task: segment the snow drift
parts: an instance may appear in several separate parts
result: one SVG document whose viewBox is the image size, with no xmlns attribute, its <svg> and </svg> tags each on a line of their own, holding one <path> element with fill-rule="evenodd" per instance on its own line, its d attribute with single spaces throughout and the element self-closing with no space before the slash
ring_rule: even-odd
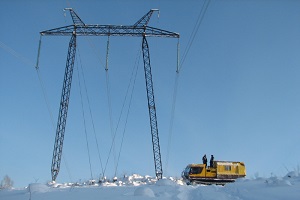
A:
<svg viewBox="0 0 300 200">
<path fill-rule="evenodd" d="M 3 190 L 0 191 L 0 200 L 22 200 L 27 199 L 32 200 L 36 199 L 51 200 L 66 200 L 64 199 L 81 200 L 83 199 L 88 200 L 97 199 L 126 200 L 137 199 L 141 200 L 152 199 L 203 200 L 216 200 L 214 199 L 225 200 L 239 199 L 248 200 L 300 200 L 300 178 L 299 173 L 291 172 L 284 177 L 257 178 L 253 179 L 238 179 L 235 183 L 231 183 L 224 186 L 218 186 L 214 185 L 206 186 L 199 185 L 189 186 L 184 184 L 181 179 L 170 178 L 166 178 L 158 181 L 154 178 L 149 176 L 142 176 L 135 174 L 131 176 L 125 176 L 114 181 L 107 181 L 100 183 L 96 183 L 93 181 L 89 181 L 82 183 L 46 184 L 36 183 L 29 184 L 26 188 Z"/>
</svg>

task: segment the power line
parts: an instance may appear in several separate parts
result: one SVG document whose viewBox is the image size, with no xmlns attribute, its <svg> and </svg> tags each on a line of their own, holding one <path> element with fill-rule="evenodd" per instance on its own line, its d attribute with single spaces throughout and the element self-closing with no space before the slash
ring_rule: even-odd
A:
<svg viewBox="0 0 300 200">
<path fill-rule="evenodd" d="M 30 60 L 25 57 L 19 53 L 17 52 L 13 49 L 7 45 L 0 41 L 0 47 L 15 57 L 20 61 L 25 64 L 31 67 L 35 67 L 34 63 Z"/>
<path fill-rule="evenodd" d="M 86 82 L 84 74 L 84 69 L 83 71 L 82 62 L 81 64 L 81 72 L 83 79 L 85 91 L 87 99 L 88 107 L 89 107 L 89 111 L 91 119 L 93 131 L 96 144 L 97 150 L 98 155 L 101 168 L 102 172 L 102 174 L 104 173 L 103 168 L 103 166 L 100 152 L 99 147 L 98 139 L 96 135 L 96 132 L 94 120 L 92 113 L 91 104 L 90 106 L 90 101 L 87 88 L 86 86 Z M 80 61 L 81 63 L 81 59 L 80 57 Z M 79 52 L 79 49 L 78 50 Z"/>
<path fill-rule="evenodd" d="M 199 14 L 196 22 L 192 32 L 189 39 L 187 47 L 186 47 L 182 57 L 179 69 L 180 71 L 182 67 L 189 52 L 195 38 L 195 36 L 196 36 L 200 26 L 201 25 L 203 20 L 208 7 L 210 3 L 210 0 L 205 0 L 203 4 Z"/>
<path fill-rule="evenodd" d="M 198 17 L 191 34 L 187 45 L 184 51 L 181 61 L 179 59 L 179 51 L 180 47 L 179 44 L 179 40 L 178 38 L 177 51 L 177 65 L 175 78 L 173 94 L 171 111 L 171 115 L 169 128 L 168 141 L 166 159 L 166 166 L 165 168 L 167 172 L 168 168 L 169 156 L 170 152 L 171 144 L 173 132 L 174 119 L 175 115 L 176 104 L 178 88 L 179 80 L 179 72 L 182 68 L 185 60 L 188 54 L 199 29 L 201 24 L 203 20 L 208 7 L 210 3 L 210 0 L 205 0 L 199 13 Z"/>
<path fill-rule="evenodd" d="M 123 111 L 123 108 L 125 104 L 131 83 L 132 83 L 132 87 L 130 96 L 129 103 L 126 116 L 125 123 L 122 135 L 121 141 L 120 148 L 117 160 L 117 164 L 115 170 L 115 176 L 116 176 L 119 163 L 120 158 L 123 145 L 125 135 L 128 119 L 131 106 L 131 104 L 133 96 L 136 80 L 138 71 L 139 63 L 141 55 L 141 50 L 139 50 L 136 59 L 135 64 L 132 71 L 131 76 L 126 93 L 119 120 L 119 122 Z M 133 77 L 133 75 L 134 76 L 134 80 Z M 117 128 L 116 131 L 117 133 Z M 133 79 L 133 82 L 132 80 Z"/>
<path fill-rule="evenodd" d="M 81 58 L 79 53 L 80 64 L 81 68 L 81 72 L 83 80 L 85 90 L 88 106 L 91 119 L 93 131 L 96 144 L 98 156 L 101 168 L 101 171 L 103 175 L 104 173 L 103 166 L 100 152 L 99 147 L 98 139 L 96 133 L 95 125 L 93 116 L 91 107 L 90 100 L 88 93 L 87 87 L 86 85 L 86 81 L 83 68 Z M 78 50 L 79 52 L 79 49 Z"/>
<path fill-rule="evenodd" d="M 167 150 L 166 159 L 166 163 L 165 168 L 167 172 L 168 170 L 169 156 L 171 145 L 172 138 L 173 134 L 174 121 L 175 115 L 175 111 L 177 96 L 178 87 L 179 79 L 179 72 L 176 72 L 174 86 L 172 102 L 171 113 L 170 123 L 169 128 L 168 141 Z"/>
<path fill-rule="evenodd" d="M 42 92 L 47 108 L 50 118 L 53 129 L 55 129 L 54 121 L 52 111 L 51 113 L 50 105 L 48 99 L 46 90 L 43 82 L 42 77 L 39 70 L 39 60 L 41 45 L 41 38 L 40 36 L 38 51 L 38 55 L 36 65 L 30 60 L 19 53 L 7 45 L 0 41 L 0 47 L 15 57 L 20 61 L 25 64 L 31 67 L 35 67 L 36 69 L 37 74 L 40 86 L 41 86 Z"/>
<path fill-rule="evenodd" d="M 110 129 L 111 133 L 112 143 L 107 160 L 105 165 L 104 172 L 105 173 L 110 156 L 112 150 L 113 150 L 114 162 L 115 167 L 116 165 L 116 158 L 115 147 L 114 132 L 112 114 L 111 96 L 110 91 L 110 85 L 108 69 L 108 60 L 109 42 L 109 38 L 108 36 L 107 46 L 106 63 L 105 73 L 106 75 L 106 89 L 107 95 L 108 107 L 109 115 Z M 104 177 L 104 174 L 103 175 Z"/>
<path fill-rule="evenodd" d="M 90 170 L 91 177 L 93 180 L 93 176 L 91 163 L 90 154 L 88 138 L 87 133 L 86 122 L 84 108 L 83 104 L 83 100 L 81 88 L 81 84 L 79 72 L 78 65 L 78 60 L 77 63 L 77 67 L 78 81 L 80 94 L 81 104 L 83 120 L 84 125 L 84 129 L 86 141 L 88 155 Z M 79 55 L 79 51 L 78 49 L 78 53 Z M 79 50 L 78 46 L 77 47 Z M 80 59 L 80 56 L 79 57 Z M 80 62 L 81 64 L 81 61 Z"/>
</svg>

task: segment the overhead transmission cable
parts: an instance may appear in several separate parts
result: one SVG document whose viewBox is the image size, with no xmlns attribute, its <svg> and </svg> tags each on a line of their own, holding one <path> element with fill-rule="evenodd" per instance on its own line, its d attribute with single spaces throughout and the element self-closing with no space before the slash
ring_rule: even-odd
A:
<svg viewBox="0 0 300 200">
<path fill-rule="evenodd" d="M 2 42 L 0 40 L 0 47 L 15 57 L 20 61 L 25 64 L 31 67 L 35 67 L 39 81 L 42 91 L 44 99 L 45 100 L 48 111 L 52 125 L 52 126 L 55 130 L 55 127 L 52 113 L 50 107 L 49 102 L 47 96 L 46 90 L 41 76 L 39 70 L 39 61 L 41 45 L 41 36 L 40 38 L 38 48 L 38 53 L 36 65 L 30 60 L 19 53 L 17 52 L 13 49 Z"/>
<path fill-rule="evenodd" d="M 79 89 L 81 102 L 82 114 L 84 126 L 84 130 L 85 134 L 86 142 L 87 149 L 89 162 L 90 171 L 91 179 L 93 179 L 92 166 L 91 164 L 90 153 L 88 138 L 87 133 L 86 122 L 84 109 L 82 93 L 81 88 L 81 84 L 78 65 L 78 60 L 76 59 L 78 79 Z M 79 60 L 81 66 L 82 68 L 82 66 L 79 50 L 78 45 L 77 45 Z"/>
<path fill-rule="evenodd" d="M 124 108 L 128 94 L 129 89 L 131 81 L 130 79 L 130 82 L 128 86 L 124 101 L 123 102 L 121 110 L 116 126 L 115 131 L 112 132 L 112 141 L 111 146 L 109 151 L 107 160 L 105 166 L 104 172 L 105 172 L 108 164 L 109 158 L 110 160 L 110 156 L 112 152 L 113 151 L 114 151 L 115 167 L 115 174 L 114 174 L 116 177 L 116 170 L 118 165 L 119 159 L 120 156 L 119 155 L 117 160 L 116 158 L 115 147 L 115 142 L 117 133 L 121 119 Z M 106 70 L 108 70 L 108 54 L 107 52 L 106 61 Z M 108 49 L 107 51 L 108 53 L 109 47 L 109 41 L 108 39 L 107 48 Z M 123 137 L 121 143 L 122 146 L 123 141 Z M 121 147 L 120 150 L 121 152 Z M 120 151 L 119 154 L 120 155 Z"/>
<path fill-rule="evenodd" d="M 93 116 L 91 107 L 90 102 L 90 101 L 87 88 L 86 83 L 84 72 L 82 65 L 83 64 L 79 65 L 81 66 L 81 72 L 83 79 L 85 91 L 87 99 L 88 106 L 91 119 L 93 131 L 96 144 L 98 156 L 101 168 L 102 175 L 104 173 L 102 161 L 100 152 L 99 147 L 98 139 L 96 133 L 95 125 Z M 80 57 L 80 61 L 81 63 L 81 58 Z M 78 50 L 79 52 L 79 49 Z"/>
<path fill-rule="evenodd" d="M 178 38 L 177 51 L 177 65 L 175 79 L 174 85 L 173 96 L 171 111 L 171 115 L 169 129 L 168 141 L 166 159 L 165 171 L 167 172 L 168 170 L 169 155 L 171 144 L 173 132 L 174 118 L 175 117 L 176 103 L 178 89 L 179 79 L 179 73 L 181 70 L 185 60 L 188 54 L 199 29 L 209 5 L 210 4 L 210 0 L 205 0 L 199 13 L 198 17 L 191 34 L 187 45 L 184 51 L 182 59 L 180 60 L 179 52 L 180 52 L 179 40 Z"/>
<path fill-rule="evenodd" d="M 187 45 L 183 53 L 183 56 L 180 63 L 179 69 L 180 71 L 182 67 L 188 54 L 196 36 L 200 26 L 201 25 L 203 20 L 208 7 L 210 3 L 210 0 L 205 0 L 203 4 L 199 14 L 196 22 L 191 34 Z"/>
<path fill-rule="evenodd" d="M 113 137 L 113 128 L 112 111 L 111 100 L 110 89 L 110 85 L 108 69 L 108 65 L 109 49 L 109 39 L 110 37 L 108 36 L 107 44 L 106 59 L 105 66 L 104 64 L 100 58 L 101 57 L 97 55 L 96 47 L 95 47 L 94 43 L 92 43 L 89 37 L 86 37 L 88 43 L 92 49 L 97 58 L 99 58 L 98 60 L 105 70 L 106 74 L 106 85 L 107 99 L 108 103 L 109 117 L 111 133 L 112 139 Z M 104 178 L 106 169 L 107 163 L 109 159 L 109 155 L 107 161 L 104 168 L 100 157 L 100 154 L 98 142 L 96 142 L 97 144 L 98 153 L 101 167 L 102 171 L 102 178 Z M 115 148 L 114 146 L 114 161 L 116 164 Z M 95 136 L 96 138 L 96 135 Z"/>
<path fill-rule="evenodd" d="M 31 66 L 35 67 L 35 64 L 30 60 L 25 57 L 19 53 L 17 52 L 13 49 L 2 42 L 0 40 L 0 47 L 15 57 L 23 63 L 31 67 L 33 67 Z"/>
<path fill-rule="evenodd" d="M 121 110 L 117 123 L 113 136 L 113 138 L 112 143 L 110 148 L 108 157 L 106 163 L 104 171 L 106 171 L 107 165 L 113 148 L 115 144 L 116 137 L 120 123 L 123 113 L 128 96 L 130 87 L 132 84 L 132 86 L 129 103 L 128 102 L 129 105 L 127 111 L 124 128 L 123 131 L 121 140 L 120 149 L 118 153 L 117 163 L 115 167 L 115 171 L 114 176 L 116 176 L 120 158 L 121 153 L 124 139 L 126 130 L 127 122 L 131 105 L 134 88 L 136 78 L 138 69 L 139 62 L 141 55 L 141 50 L 139 50 L 137 56 L 135 63 L 135 64 L 132 71 L 131 76 L 126 92 L 123 102 Z M 134 80 L 133 78 L 134 76 Z"/>
<path fill-rule="evenodd" d="M 44 88 L 44 84 L 41 77 L 39 69 L 39 61 L 41 48 L 42 40 L 42 36 L 40 36 L 38 48 L 38 52 L 37 59 L 35 67 L 42 90 L 43 96 L 46 103 L 47 108 L 50 116 L 50 118 L 54 132 L 55 130 L 55 125 L 53 115 L 50 108 L 50 104 L 49 104 L 47 96 L 45 86 Z"/>
<path fill-rule="evenodd" d="M 172 138 L 173 134 L 173 129 L 175 114 L 176 103 L 178 87 L 179 77 L 179 63 L 180 59 L 179 55 L 180 51 L 179 40 L 178 38 L 177 49 L 177 64 L 175 78 L 173 93 L 171 110 L 171 114 L 169 128 L 168 140 L 166 157 L 165 172 L 168 173 L 169 156 L 171 145 Z"/>
<path fill-rule="evenodd" d="M 112 139 L 113 137 L 113 129 L 112 110 L 111 100 L 110 89 L 110 85 L 108 69 L 108 65 L 109 49 L 109 38 L 108 36 L 107 45 L 106 57 L 106 61 L 105 66 L 99 56 L 95 56 L 99 58 L 99 60 L 100 64 L 105 67 L 104 68 L 106 73 L 106 89 L 108 106 L 109 116 L 110 126 Z M 102 178 L 104 178 L 108 161 L 109 159 L 109 155 L 104 167 L 103 168 L 102 160 L 100 157 L 99 145 L 96 139 L 98 153 L 101 167 L 102 169 Z M 97 54 L 95 49 L 96 49 L 94 44 L 87 38 L 87 40 L 89 44 L 93 50 L 93 52 L 95 55 Z M 116 157 L 114 152 L 114 158 L 116 164 Z M 94 123 L 93 126 L 94 128 Z M 114 151 L 115 153 L 115 148 Z M 96 138 L 96 135 L 95 136 Z M 113 142 L 113 139 L 112 140 Z"/>
<path fill-rule="evenodd" d="M 110 128 L 112 141 L 112 145 L 114 160 L 114 166 L 116 166 L 116 158 L 115 147 L 114 136 L 114 132 L 112 114 L 112 106 L 111 101 L 110 84 L 109 73 L 108 66 L 108 62 L 109 52 L 110 42 L 109 38 L 110 38 L 108 35 L 107 43 L 106 60 L 105 70 L 106 78 L 106 88 L 107 96 L 108 106 L 109 116 Z M 106 163 L 105 168 L 105 170 L 109 159 L 109 155 Z"/>
<path fill-rule="evenodd" d="M 123 110 L 125 104 L 129 91 L 131 83 L 132 83 L 132 87 L 129 100 L 127 112 L 126 116 L 125 123 L 122 135 L 121 141 L 120 148 L 117 160 L 117 164 L 115 170 L 115 174 L 114 176 L 116 177 L 117 172 L 119 164 L 119 162 L 122 150 L 124 140 L 127 124 L 130 111 L 132 100 L 133 95 L 136 81 L 138 71 L 139 67 L 139 64 L 141 56 L 141 50 L 139 50 L 136 59 L 135 64 L 132 71 L 131 76 L 127 89 L 121 112 L 119 119 L 120 122 L 120 120 Z M 115 133 L 116 134 L 117 132 L 117 128 Z M 117 123 L 119 124 L 119 122 Z"/>
<path fill-rule="evenodd" d="M 110 127 L 111 131 L 112 141 L 113 141 L 114 161 L 116 163 L 115 149 L 114 144 L 113 133 L 113 129 L 112 110 L 111 100 L 110 89 L 110 85 L 108 69 L 108 65 L 109 49 L 110 44 L 109 40 L 109 36 L 108 35 L 107 46 L 106 57 L 106 61 L 105 66 L 99 56 L 97 56 L 101 65 L 105 67 L 104 68 L 106 72 L 106 86 L 107 98 L 109 114 Z M 102 161 L 100 161 L 101 163 L 102 173 L 103 177 L 105 176 L 106 168 L 108 163 L 109 157 L 108 155 L 108 158 L 104 167 L 103 169 Z M 88 38 L 88 39 L 87 39 L 90 46 L 92 47 L 94 54 L 96 54 L 95 46 Z M 98 142 L 96 142 L 97 144 L 98 153 L 99 157 L 99 160 L 101 160 L 100 155 L 99 146 Z M 110 156 L 110 153 L 109 154 Z"/>
</svg>

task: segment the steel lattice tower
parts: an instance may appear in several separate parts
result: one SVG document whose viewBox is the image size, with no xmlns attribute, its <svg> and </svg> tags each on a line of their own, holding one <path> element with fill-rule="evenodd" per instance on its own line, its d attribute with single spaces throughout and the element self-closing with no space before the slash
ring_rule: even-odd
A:
<svg viewBox="0 0 300 200">
<path fill-rule="evenodd" d="M 66 123 L 72 79 L 73 70 L 76 51 L 76 36 L 127 36 L 142 37 L 143 40 L 142 45 L 144 64 L 144 68 L 149 112 L 151 132 L 155 167 L 156 178 L 161 179 L 163 174 L 159 140 L 158 131 L 156 111 L 154 97 L 153 83 L 152 78 L 149 47 L 146 37 L 158 37 L 179 38 L 179 34 L 177 33 L 164 30 L 148 26 L 148 23 L 152 15 L 158 9 L 152 9 L 133 25 L 126 26 L 120 25 L 101 25 L 85 24 L 74 11 L 71 7 L 64 10 L 69 10 L 73 21 L 73 25 L 65 26 L 40 32 L 41 36 L 71 36 L 69 46 L 62 92 L 59 111 L 59 112 L 53 155 L 51 170 L 52 176 L 52 180 L 55 181 L 59 172 L 61 160 Z"/>
</svg>

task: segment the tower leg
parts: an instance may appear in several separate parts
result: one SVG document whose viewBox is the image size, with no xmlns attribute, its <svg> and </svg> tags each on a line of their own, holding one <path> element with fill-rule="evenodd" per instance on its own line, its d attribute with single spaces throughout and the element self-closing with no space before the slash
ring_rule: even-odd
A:
<svg viewBox="0 0 300 200">
<path fill-rule="evenodd" d="M 150 60 L 149 47 L 146 38 L 146 36 L 143 36 L 142 49 L 143 53 L 144 67 L 147 94 L 148 104 L 149 113 L 151 130 L 153 149 L 155 167 L 155 171 L 157 179 L 161 179 L 163 171 L 162 170 L 162 166 L 160 148 L 158 132 L 157 121 L 156 110 L 154 98 L 153 84 L 152 77 Z"/>
<path fill-rule="evenodd" d="M 57 125 L 55 141 L 53 153 L 51 172 L 52 176 L 52 181 L 55 181 L 59 172 L 60 168 L 61 159 L 62 153 L 63 143 L 67 116 L 69 101 L 71 87 L 73 70 L 76 51 L 76 36 L 77 35 L 73 34 L 69 43 L 68 53 L 67 57 L 66 66 L 63 85 L 61 98 L 59 112 L 58 120 Z"/>
</svg>

